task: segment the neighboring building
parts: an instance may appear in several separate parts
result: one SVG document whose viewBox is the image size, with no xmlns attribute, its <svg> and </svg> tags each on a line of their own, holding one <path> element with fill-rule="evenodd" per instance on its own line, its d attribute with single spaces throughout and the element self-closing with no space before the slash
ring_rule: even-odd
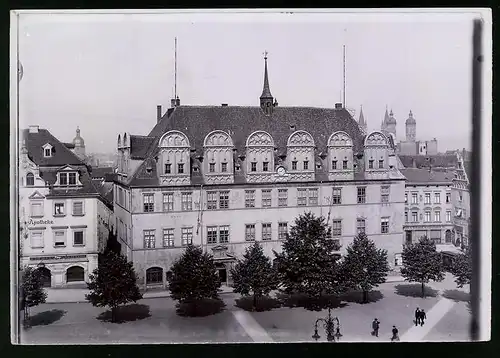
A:
<svg viewBox="0 0 500 358">
<path fill-rule="evenodd" d="M 98 180 L 104 182 L 106 181 L 107 175 L 108 174 L 113 174 L 115 170 L 111 167 L 92 167 L 91 170 L 91 176 L 92 180 Z"/>
<path fill-rule="evenodd" d="M 426 172 L 435 178 L 451 181 L 451 198 L 453 231 L 452 232 L 452 243 L 456 246 L 460 247 L 467 244 L 469 233 L 470 207 L 470 201 L 469 180 L 460 150 L 447 155 L 423 156 L 399 156 L 400 169 L 408 177 L 407 192 L 408 196 L 408 186 L 413 186 L 412 182 L 418 182 L 422 183 L 419 187 L 427 185 L 431 188 L 435 187 L 434 180 L 430 177 L 426 176 L 422 173 Z M 425 196 L 422 200 L 419 193 L 418 198 L 419 202 L 423 200 L 425 206 Z M 418 175 L 419 180 L 416 179 L 410 175 Z M 429 180 L 428 184 L 425 184 L 425 180 Z M 422 190 L 431 190 L 426 187 Z M 444 204 L 449 204 L 446 199 Z M 445 243 L 449 243 L 448 242 L 445 236 Z M 439 188 L 445 184 L 439 184 Z M 438 191 L 442 189 L 436 189 Z"/>
<path fill-rule="evenodd" d="M 395 140 L 396 138 L 396 128 L 397 122 L 394 116 L 392 109 L 391 110 L 389 114 L 388 111 L 387 106 L 384 117 L 384 120 L 382 121 L 381 130 L 388 137 L 391 133 L 393 136 Z"/>
<path fill-rule="evenodd" d="M 113 224 L 112 203 L 101 196 L 98 187 L 92 182 L 88 168 L 76 155 L 48 131 L 37 126 L 32 126 L 22 131 L 22 145 L 20 153 L 19 190 L 20 242 L 20 258 L 22 265 L 37 267 L 42 271 L 45 285 L 55 287 L 73 287 L 88 281 L 88 276 L 97 266 L 97 254 L 104 249 L 108 237 L 108 233 Z"/>
<path fill-rule="evenodd" d="M 358 124 L 359 124 L 360 130 L 362 134 L 363 135 L 367 135 L 367 123 L 364 117 L 363 111 L 361 106 L 360 112 Z"/>
<path fill-rule="evenodd" d="M 426 141 L 422 141 L 416 140 L 416 128 L 417 124 L 415 119 L 411 110 L 410 110 L 408 119 L 407 119 L 405 124 L 406 132 L 406 138 L 404 141 L 400 141 L 397 146 L 398 147 L 397 152 L 401 155 L 419 155 L 423 156 L 432 155 L 438 155 L 438 143 L 436 138 Z"/>
<path fill-rule="evenodd" d="M 399 171 L 397 160 L 386 136 L 379 131 L 363 136 L 357 122 L 340 103 L 333 108 L 279 107 L 270 91 L 266 58 L 263 90 L 258 107 L 220 106 L 183 106 L 178 98 L 172 101 L 173 106 L 162 116 L 160 107 L 157 123 L 148 136 L 137 136 L 127 133 L 118 136 L 118 165 L 114 204 L 118 239 L 123 251 L 133 263 L 141 284 L 147 287 L 165 287 L 166 274 L 188 243 L 202 245 L 203 249 L 213 255 L 222 281 L 231 285 L 229 269 L 253 241 L 262 243 L 266 256 L 273 257 L 273 250 L 280 251 L 282 242 L 298 215 L 308 211 L 324 216 L 332 230 L 333 239 L 340 241 L 342 254 L 358 232 L 366 232 L 380 248 L 387 249 L 392 267 L 403 247 L 404 177 Z"/>
</svg>

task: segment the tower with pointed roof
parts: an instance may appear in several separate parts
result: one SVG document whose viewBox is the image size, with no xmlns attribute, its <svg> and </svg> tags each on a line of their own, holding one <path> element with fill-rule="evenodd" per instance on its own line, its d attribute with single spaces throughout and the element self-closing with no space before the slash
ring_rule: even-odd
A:
<svg viewBox="0 0 500 358">
<path fill-rule="evenodd" d="M 270 90 L 268 75 L 267 60 L 267 50 L 264 54 L 265 65 L 264 78 L 263 90 L 261 95 L 260 98 L 260 106 L 266 115 L 271 115 L 274 106 L 273 97 Z"/>
<path fill-rule="evenodd" d="M 83 139 L 80 135 L 80 130 L 78 126 L 76 130 L 76 135 L 74 139 L 73 138 L 74 152 L 82 161 L 84 159 L 86 155 L 85 150 L 85 144 Z"/>
<path fill-rule="evenodd" d="M 416 140 L 416 120 L 414 119 L 412 111 L 410 110 L 408 119 L 407 119 L 405 124 L 406 130 L 406 140 L 410 142 L 415 142 Z"/>
<path fill-rule="evenodd" d="M 364 116 L 362 106 L 361 107 L 360 112 L 359 119 L 358 123 L 361 131 L 365 136 L 367 133 L 367 124 L 364 118 Z"/>
</svg>

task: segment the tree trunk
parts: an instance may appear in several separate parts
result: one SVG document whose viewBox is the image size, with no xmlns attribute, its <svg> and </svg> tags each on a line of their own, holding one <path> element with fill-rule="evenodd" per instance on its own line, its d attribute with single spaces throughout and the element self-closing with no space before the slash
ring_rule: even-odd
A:
<svg viewBox="0 0 500 358">
<path fill-rule="evenodd" d="M 426 297 L 425 296 L 425 289 L 424 282 L 422 282 L 421 285 L 422 294 L 422 298 Z"/>
<path fill-rule="evenodd" d="M 367 303 L 368 301 L 368 292 L 367 290 L 363 290 L 363 303 Z"/>
<path fill-rule="evenodd" d="M 115 322 L 116 316 L 116 307 L 111 307 L 111 322 Z"/>
<path fill-rule="evenodd" d="M 255 311 L 257 307 L 257 295 L 254 294 L 253 299 L 253 310 Z"/>
</svg>

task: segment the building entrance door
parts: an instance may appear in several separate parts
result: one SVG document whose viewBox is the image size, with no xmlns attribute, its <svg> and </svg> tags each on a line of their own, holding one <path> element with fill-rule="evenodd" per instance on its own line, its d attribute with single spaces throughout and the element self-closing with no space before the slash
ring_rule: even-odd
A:
<svg viewBox="0 0 500 358">
<path fill-rule="evenodd" d="M 410 245 L 412 242 L 412 232 L 410 231 L 405 231 L 405 244 Z"/>
<path fill-rule="evenodd" d="M 225 265 L 223 264 L 216 264 L 216 266 L 219 277 L 220 280 L 223 285 L 227 285 L 227 270 Z"/>
</svg>

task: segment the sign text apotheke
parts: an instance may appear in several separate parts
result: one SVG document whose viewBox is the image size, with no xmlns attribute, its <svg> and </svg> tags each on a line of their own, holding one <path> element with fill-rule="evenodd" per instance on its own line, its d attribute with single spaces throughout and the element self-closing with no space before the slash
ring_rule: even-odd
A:
<svg viewBox="0 0 500 358">
<path fill-rule="evenodd" d="M 30 219 L 27 221 L 27 225 L 31 226 L 42 225 L 52 225 L 55 223 L 51 220 L 42 220 L 44 219 L 36 220 Z"/>
</svg>

